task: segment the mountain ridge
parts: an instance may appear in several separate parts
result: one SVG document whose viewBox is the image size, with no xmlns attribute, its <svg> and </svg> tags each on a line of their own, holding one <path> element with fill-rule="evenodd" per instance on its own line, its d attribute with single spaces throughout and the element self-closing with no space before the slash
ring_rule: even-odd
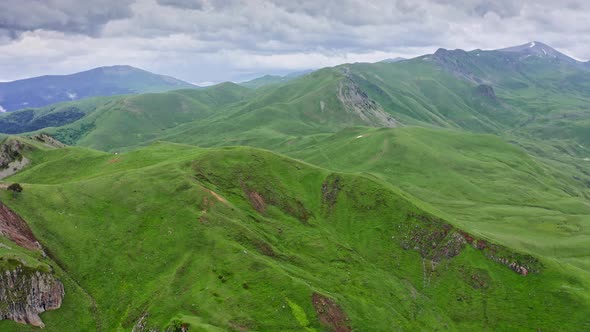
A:
<svg viewBox="0 0 590 332">
<path fill-rule="evenodd" d="M 67 288 L 63 307 L 42 317 L 48 331 L 59 331 L 74 324 L 81 329 L 116 329 L 163 330 L 174 325 L 213 330 L 249 329 L 266 331 L 331 330 L 389 330 L 393 324 L 408 329 L 420 327 L 466 330 L 494 329 L 509 330 L 533 326 L 540 329 L 577 329 L 586 322 L 587 299 L 576 291 L 587 287 L 584 275 L 576 276 L 568 269 L 549 260 L 540 261 L 531 255 L 515 252 L 475 233 L 454 227 L 411 196 L 370 174 L 332 171 L 267 151 L 248 147 L 202 148 L 177 144 L 161 143 L 117 155 L 76 147 L 36 151 L 29 156 L 36 164 L 13 177 L 26 185 L 22 195 L 13 200 L 3 191 L 0 197 L 29 223 L 34 233 L 60 262 L 64 262 L 60 278 L 75 280 L 92 298 L 78 298 L 73 287 Z M 21 327 L 2 320 L 0 326 L 16 331 Z M 564 322 L 560 320 L 572 307 L 579 308 Z M 75 312 L 74 299 L 80 308 L 93 308 L 87 312 Z M 326 318 L 327 312 L 337 312 L 337 320 Z"/>
<path fill-rule="evenodd" d="M 590 308 L 590 208 L 587 203 L 590 198 L 590 72 L 565 60 L 545 56 L 543 45 L 522 45 L 529 48 L 509 51 L 445 50 L 395 63 L 356 63 L 321 69 L 304 76 L 255 89 L 228 82 L 206 88 L 83 99 L 0 115 L 0 128 L 26 136 L 45 132 L 73 146 L 46 146 L 49 135 L 37 135 L 27 140 L 31 148 L 1 147 L 9 175 L 1 186 L 20 183 L 21 193 L 0 190 L 0 199 L 27 222 L 51 260 L 29 252 L 17 256 L 35 267 L 55 268 L 55 276 L 63 281 L 66 293 L 61 308 L 41 315 L 48 331 L 81 330 L 191 330 L 286 331 L 361 330 L 390 331 L 393 326 L 406 330 L 585 330 Z M 0 321 L 0 330 L 23 330 L 13 322 Z M 11 257 L 11 250 L 0 245 L 0 258 Z M 0 236 L 0 244 L 10 246 L 10 240 Z"/>
<path fill-rule="evenodd" d="M 0 83 L 0 105 L 6 111 L 12 111 L 25 108 L 43 107 L 54 103 L 81 99 L 89 97 L 125 94 L 133 94 L 147 92 L 160 92 L 183 88 L 197 88 L 196 86 L 169 76 L 155 74 L 141 69 L 126 65 L 117 65 L 113 66 L 98 67 L 88 70 L 71 74 L 61 75 L 47 75 Z"/>
</svg>

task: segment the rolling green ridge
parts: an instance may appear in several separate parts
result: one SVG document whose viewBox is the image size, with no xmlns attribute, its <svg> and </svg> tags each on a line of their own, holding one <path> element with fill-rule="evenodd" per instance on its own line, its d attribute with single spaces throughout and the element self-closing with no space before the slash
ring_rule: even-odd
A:
<svg viewBox="0 0 590 332">
<path fill-rule="evenodd" d="M 257 89 L 262 88 L 269 85 L 279 84 L 288 81 L 288 79 L 284 77 L 276 75 L 266 75 L 252 80 L 241 83 L 239 84 L 242 86 L 252 89 Z"/>
<path fill-rule="evenodd" d="M 335 133 L 347 127 L 359 125 L 377 127 L 403 125 L 446 128 L 496 134 L 511 140 L 515 137 L 532 141 L 545 140 L 550 146 L 557 147 L 567 144 L 585 149 L 588 144 L 588 106 L 590 102 L 590 71 L 582 69 L 579 65 L 550 58 L 524 56 L 518 53 L 497 51 L 456 51 L 439 50 L 434 54 L 394 63 L 356 64 L 327 68 L 278 84 L 270 84 L 254 90 L 228 83 L 203 89 L 123 97 L 117 100 L 96 101 L 92 112 L 80 112 L 81 118 L 67 117 L 59 110 L 40 109 L 34 118 L 62 115 L 62 122 L 40 122 L 57 128 L 39 129 L 49 132 L 64 142 L 109 151 L 115 151 L 147 144 L 155 140 L 165 140 L 209 146 L 244 144 L 275 149 L 277 145 L 298 137 Z M 2 130 L 6 133 L 22 132 Z"/>
<path fill-rule="evenodd" d="M 63 308 L 41 314 L 49 331 L 69 330 L 80 320 L 80 330 L 130 330 L 138 324 L 163 330 L 190 323 L 190 331 L 357 331 L 480 330 L 581 331 L 590 328 L 590 95 L 590 71 L 580 63 L 538 42 L 498 51 L 439 50 L 433 54 L 398 62 L 347 64 L 284 80 L 268 77 L 242 85 L 226 83 L 202 89 L 96 98 L 0 115 L 0 132 L 26 134 L 45 132 L 72 146 L 54 149 L 17 137 L 32 147 L 23 152 L 32 163 L 3 183 L 21 182 L 25 190 L 17 196 L 0 189 L 0 199 L 25 219 L 50 255 L 46 256 L 20 249 L 15 253 L 28 267 L 52 269 L 67 287 Z M 0 320 L 0 330 L 21 330 L 24 326 Z M 0 246 L 0 259 L 9 251 Z"/>
<path fill-rule="evenodd" d="M 127 146 L 137 145 L 159 137 L 164 130 L 175 127 L 187 122 L 205 119 L 215 114 L 219 108 L 223 108 L 229 104 L 238 102 L 249 94 L 250 90 L 228 82 L 209 89 L 195 90 L 181 90 L 160 94 L 146 94 L 135 96 L 125 96 L 108 103 L 87 116 L 75 122 L 59 128 L 42 130 L 51 133 L 62 142 L 81 145 L 103 150 L 118 150 Z"/>
<path fill-rule="evenodd" d="M 191 329 L 208 331 L 246 329 L 265 331 L 331 330 L 331 326 L 323 326 L 313 303 L 314 293 L 331 299 L 349 318 L 341 323 L 358 330 L 483 329 L 583 329 L 587 324 L 589 279 L 569 266 L 517 253 L 482 239 L 467 243 L 459 230 L 429 212 L 430 208 L 375 176 L 350 173 L 336 173 L 262 150 L 241 147 L 235 148 L 207 149 L 161 143 L 127 153 L 115 155 L 81 148 L 37 149 L 29 156 L 35 163 L 10 180 L 22 183 L 25 189 L 17 198 L 3 193 L 2 200 L 27 220 L 33 231 L 63 269 L 62 276 L 74 279 L 96 302 L 95 314 L 84 314 L 69 306 L 41 315 L 49 332 L 76 325 L 82 329 L 129 330 L 147 312 L 147 325 L 161 328 L 178 321 L 190 324 Z M 525 278 L 497 260 L 503 258 L 525 265 L 530 272 Z M 83 302 L 84 297 L 67 289 L 65 302 Z M 21 325 L 0 321 L 3 330 L 24 329 Z"/>
<path fill-rule="evenodd" d="M 588 175 L 578 174 L 585 179 L 576 180 L 568 169 L 558 169 L 528 154 L 523 150 L 507 143 L 495 136 L 466 134 L 461 132 L 408 127 L 396 129 L 350 129 L 315 142 L 308 147 L 290 154 L 314 164 L 337 170 L 370 172 L 439 209 L 446 216 L 470 231 L 501 242 L 513 248 L 545 257 L 551 257 L 562 263 L 570 263 L 590 274 L 590 251 L 582 244 L 590 241 L 590 215 Z M 577 164 L 581 167 L 587 167 L 588 162 L 578 159 Z"/>
</svg>

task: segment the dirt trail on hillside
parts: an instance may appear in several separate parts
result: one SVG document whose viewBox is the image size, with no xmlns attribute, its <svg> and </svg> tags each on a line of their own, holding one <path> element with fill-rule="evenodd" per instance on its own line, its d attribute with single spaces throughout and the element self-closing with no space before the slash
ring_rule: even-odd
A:
<svg viewBox="0 0 590 332">
<path fill-rule="evenodd" d="M 227 204 L 228 203 L 226 199 L 225 199 L 215 192 L 211 190 L 208 190 L 211 195 L 213 196 L 219 201 L 225 204 Z"/>
</svg>

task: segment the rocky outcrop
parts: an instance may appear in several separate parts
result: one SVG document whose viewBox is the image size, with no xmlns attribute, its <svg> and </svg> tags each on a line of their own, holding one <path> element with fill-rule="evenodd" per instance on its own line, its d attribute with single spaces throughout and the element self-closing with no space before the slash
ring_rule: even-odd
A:
<svg viewBox="0 0 590 332">
<path fill-rule="evenodd" d="M 359 117 L 367 125 L 378 127 L 397 127 L 397 121 L 383 109 L 381 105 L 370 98 L 355 82 L 352 77 L 349 68 L 344 67 L 342 70 L 345 77 L 340 83 L 338 89 L 338 98 L 346 110 Z"/>
<path fill-rule="evenodd" d="M 28 143 L 26 139 L 42 144 L 46 148 L 54 149 L 57 148 L 62 148 L 66 146 L 48 134 L 41 133 L 35 135 L 29 136 L 24 139 L 16 138 L 5 138 L 0 144 L 0 179 L 2 179 L 12 175 L 19 171 L 29 164 L 30 162 L 24 155 L 25 152 L 35 149 L 35 145 L 31 143 Z"/>
<path fill-rule="evenodd" d="M 158 332 L 158 330 L 154 330 L 150 329 L 147 325 L 148 321 L 148 313 L 144 313 L 139 319 L 133 327 L 131 332 Z"/>
<path fill-rule="evenodd" d="M 18 140 L 14 139 L 6 139 L 0 146 L 0 179 L 7 177 L 12 175 L 26 166 L 30 161 L 22 155 L 23 150 L 27 147 L 24 143 Z"/>
<path fill-rule="evenodd" d="M 477 95 L 495 101 L 497 98 L 494 91 L 493 87 L 489 85 L 485 84 L 481 84 L 477 86 L 475 90 Z"/>
<path fill-rule="evenodd" d="M 30 139 L 41 143 L 45 146 L 49 148 L 62 148 L 67 146 L 53 137 L 45 133 L 41 133 L 39 134 L 34 135 L 27 137 Z"/>
<path fill-rule="evenodd" d="M 163 329 L 150 325 L 148 321 L 149 315 L 146 311 L 139 319 L 133 327 L 131 332 L 186 332 L 190 330 L 190 324 L 182 321 L 178 319 L 173 319 L 167 327 Z M 235 331 L 240 330 L 234 328 Z M 234 326 L 233 325 L 230 321 L 230 325 Z"/>
<path fill-rule="evenodd" d="M 517 273 L 526 276 L 531 273 L 540 273 L 543 267 L 542 263 L 532 256 L 514 252 L 505 247 L 491 243 L 460 230 L 445 222 L 433 216 L 413 213 L 408 213 L 408 223 L 401 227 L 402 233 L 401 247 L 407 250 L 417 250 L 424 259 L 423 265 L 428 268 L 426 272 L 431 273 L 439 263 L 446 259 L 450 259 L 460 254 L 465 247 L 469 245 L 483 253 L 485 257 L 497 263 L 505 266 Z M 427 260 L 431 263 L 426 265 Z"/>
<path fill-rule="evenodd" d="M 43 323 L 39 316 L 42 312 L 59 308 L 65 293 L 63 284 L 48 270 L 29 268 L 19 261 L 10 259 L 2 261 L 0 272 L 0 319 L 10 319 L 22 323 L 43 327 Z M 6 237 L 23 248 L 33 251 L 40 251 L 42 248 L 25 221 L 17 214 L 0 202 L 0 235 Z"/>
<path fill-rule="evenodd" d="M 27 268 L 22 265 L 18 265 L 13 269 L 3 271 L 0 275 L 0 319 L 10 319 L 17 322 L 29 324 L 40 327 L 44 327 L 44 324 L 39 316 L 39 314 L 45 311 L 60 308 L 64 294 L 64 285 L 50 273 Z"/>
<path fill-rule="evenodd" d="M 328 208 L 331 213 L 333 208 L 336 203 L 338 194 L 342 188 L 341 179 L 338 175 L 332 174 L 323 182 L 322 187 L 322 205 Z"/>
</svg>

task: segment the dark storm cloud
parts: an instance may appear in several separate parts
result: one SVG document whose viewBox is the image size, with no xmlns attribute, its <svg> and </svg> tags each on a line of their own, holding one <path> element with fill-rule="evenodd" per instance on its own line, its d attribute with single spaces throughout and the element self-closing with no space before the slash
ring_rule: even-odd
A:
<svg viewBox="0 0 590 332">
<path fill-rule="evenodd" d="M 89 1 L 67 0 L 1 0 L 0 5 L 0 34 L 6 37 L 15 38 L 23 32 L 42 29 L 46 30 L 93 35 L 97 35 L 104 24 L 117 19 L 129 18 L 132 14 L 130 6 L 133 0 L 95 0 Z"/>
</svg>

